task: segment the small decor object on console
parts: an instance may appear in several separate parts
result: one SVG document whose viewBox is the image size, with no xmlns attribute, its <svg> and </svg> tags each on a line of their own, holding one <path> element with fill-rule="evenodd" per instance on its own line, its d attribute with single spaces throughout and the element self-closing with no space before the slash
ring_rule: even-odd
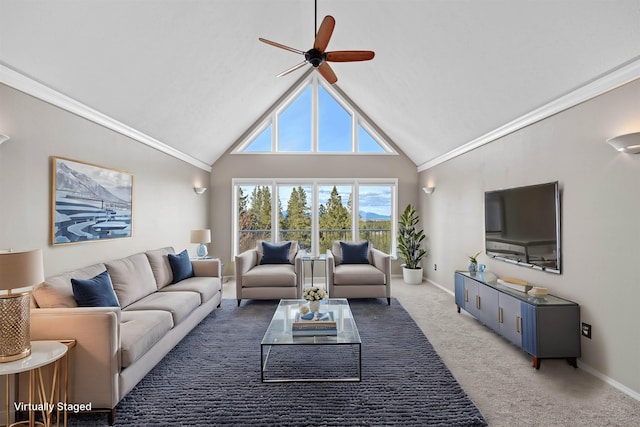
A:
<svg viewBox="0 0 640 427">
<path fill-rule="evenodd" d="M 522 292 L 527 292 L 532 289 L 532 286 L 528 284 L 528 282 L 520 279 L 514 278 L 498 278 L 497 283 L 512 289 Z"/>
<path fill-rule="evenodd" d="M 470 272 L 474 272 L 478 270 L 478 263 L 477 258 L 481 251 L 478 251 L 475 255 L 469 256 L 468 257 L 470 261 L 470 263 L 468 269 Z"/>
</svg>

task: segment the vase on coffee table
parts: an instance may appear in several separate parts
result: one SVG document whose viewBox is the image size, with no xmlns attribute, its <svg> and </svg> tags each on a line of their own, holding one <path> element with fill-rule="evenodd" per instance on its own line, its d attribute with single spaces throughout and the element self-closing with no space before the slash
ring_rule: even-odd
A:
<svg viewBox="0 0 640 427">
<path fill-rule="evenodd" d="M 314 300 L 316 301 L 310 301 L 309 304 L 310 311 L 316 314 L 319 313 L 320 307 L 320 301 L 318 300 Z"/>
</svg>

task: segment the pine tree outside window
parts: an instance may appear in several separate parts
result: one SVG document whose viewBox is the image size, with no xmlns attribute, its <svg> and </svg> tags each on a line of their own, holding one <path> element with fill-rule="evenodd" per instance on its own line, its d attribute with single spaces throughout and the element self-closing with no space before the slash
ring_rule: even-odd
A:
<svg viewBox="0 0 640 427">
<path fill-rule="evenodd" d="M 326 180 L 260 180 L 234 179 L 234 255 L 255 247 L 258 240 L 276 241 L 297 240 L 303 250 L 315 254 L 324 254 L 334 240 L 356 241 L 369 240 L 378 249 L 394 254 L 397 179 L 362 179 L 350 181 L 333 182 Z M 274 203 L 273 194 L 278 195 Z"/>
</svg>

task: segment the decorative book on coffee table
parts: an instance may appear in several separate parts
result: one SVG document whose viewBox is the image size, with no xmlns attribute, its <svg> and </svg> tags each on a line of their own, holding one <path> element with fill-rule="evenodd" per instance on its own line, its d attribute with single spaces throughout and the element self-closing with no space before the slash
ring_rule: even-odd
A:
<svg viewBox="0 0 640 427">
<path fill-rule="evenodd" d="M 333 312 L 327 312 L 325 313 L 318 313 L 317 320 L 315 320 L 315 316 L 301 315 L 303 314 L 298 313 L 295 320 L 292 325 L 292 336 L 304 336 L 337 335 L 337 326 L 334 317 Z"/>
</svg>

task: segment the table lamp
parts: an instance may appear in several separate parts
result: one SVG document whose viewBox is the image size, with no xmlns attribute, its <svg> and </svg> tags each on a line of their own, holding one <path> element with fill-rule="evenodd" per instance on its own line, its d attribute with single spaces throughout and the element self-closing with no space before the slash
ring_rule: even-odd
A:
<svg viewBox="0 0 640 427">
<path fill-rule="evenodd" d="M 33 286 L 37 285 L 44 281 L 42 251 L 39 249 L 26 251 L 0 251 L 0 363 L 14 361 L 31 355 L 30 332 L 30 292 Z"/>
<path fill-rule="evenodd" d="M 203 258 L 207 256 L 208 252 L 207 247 L 204 245 L 211 242 L 211 233 L 209 229 L 200 229 L 196 230 L 191 230 L 191 243 L 198 243 L 199 245 L 197 249 L 197 255 L 199 258 Z"/>
</svg>

